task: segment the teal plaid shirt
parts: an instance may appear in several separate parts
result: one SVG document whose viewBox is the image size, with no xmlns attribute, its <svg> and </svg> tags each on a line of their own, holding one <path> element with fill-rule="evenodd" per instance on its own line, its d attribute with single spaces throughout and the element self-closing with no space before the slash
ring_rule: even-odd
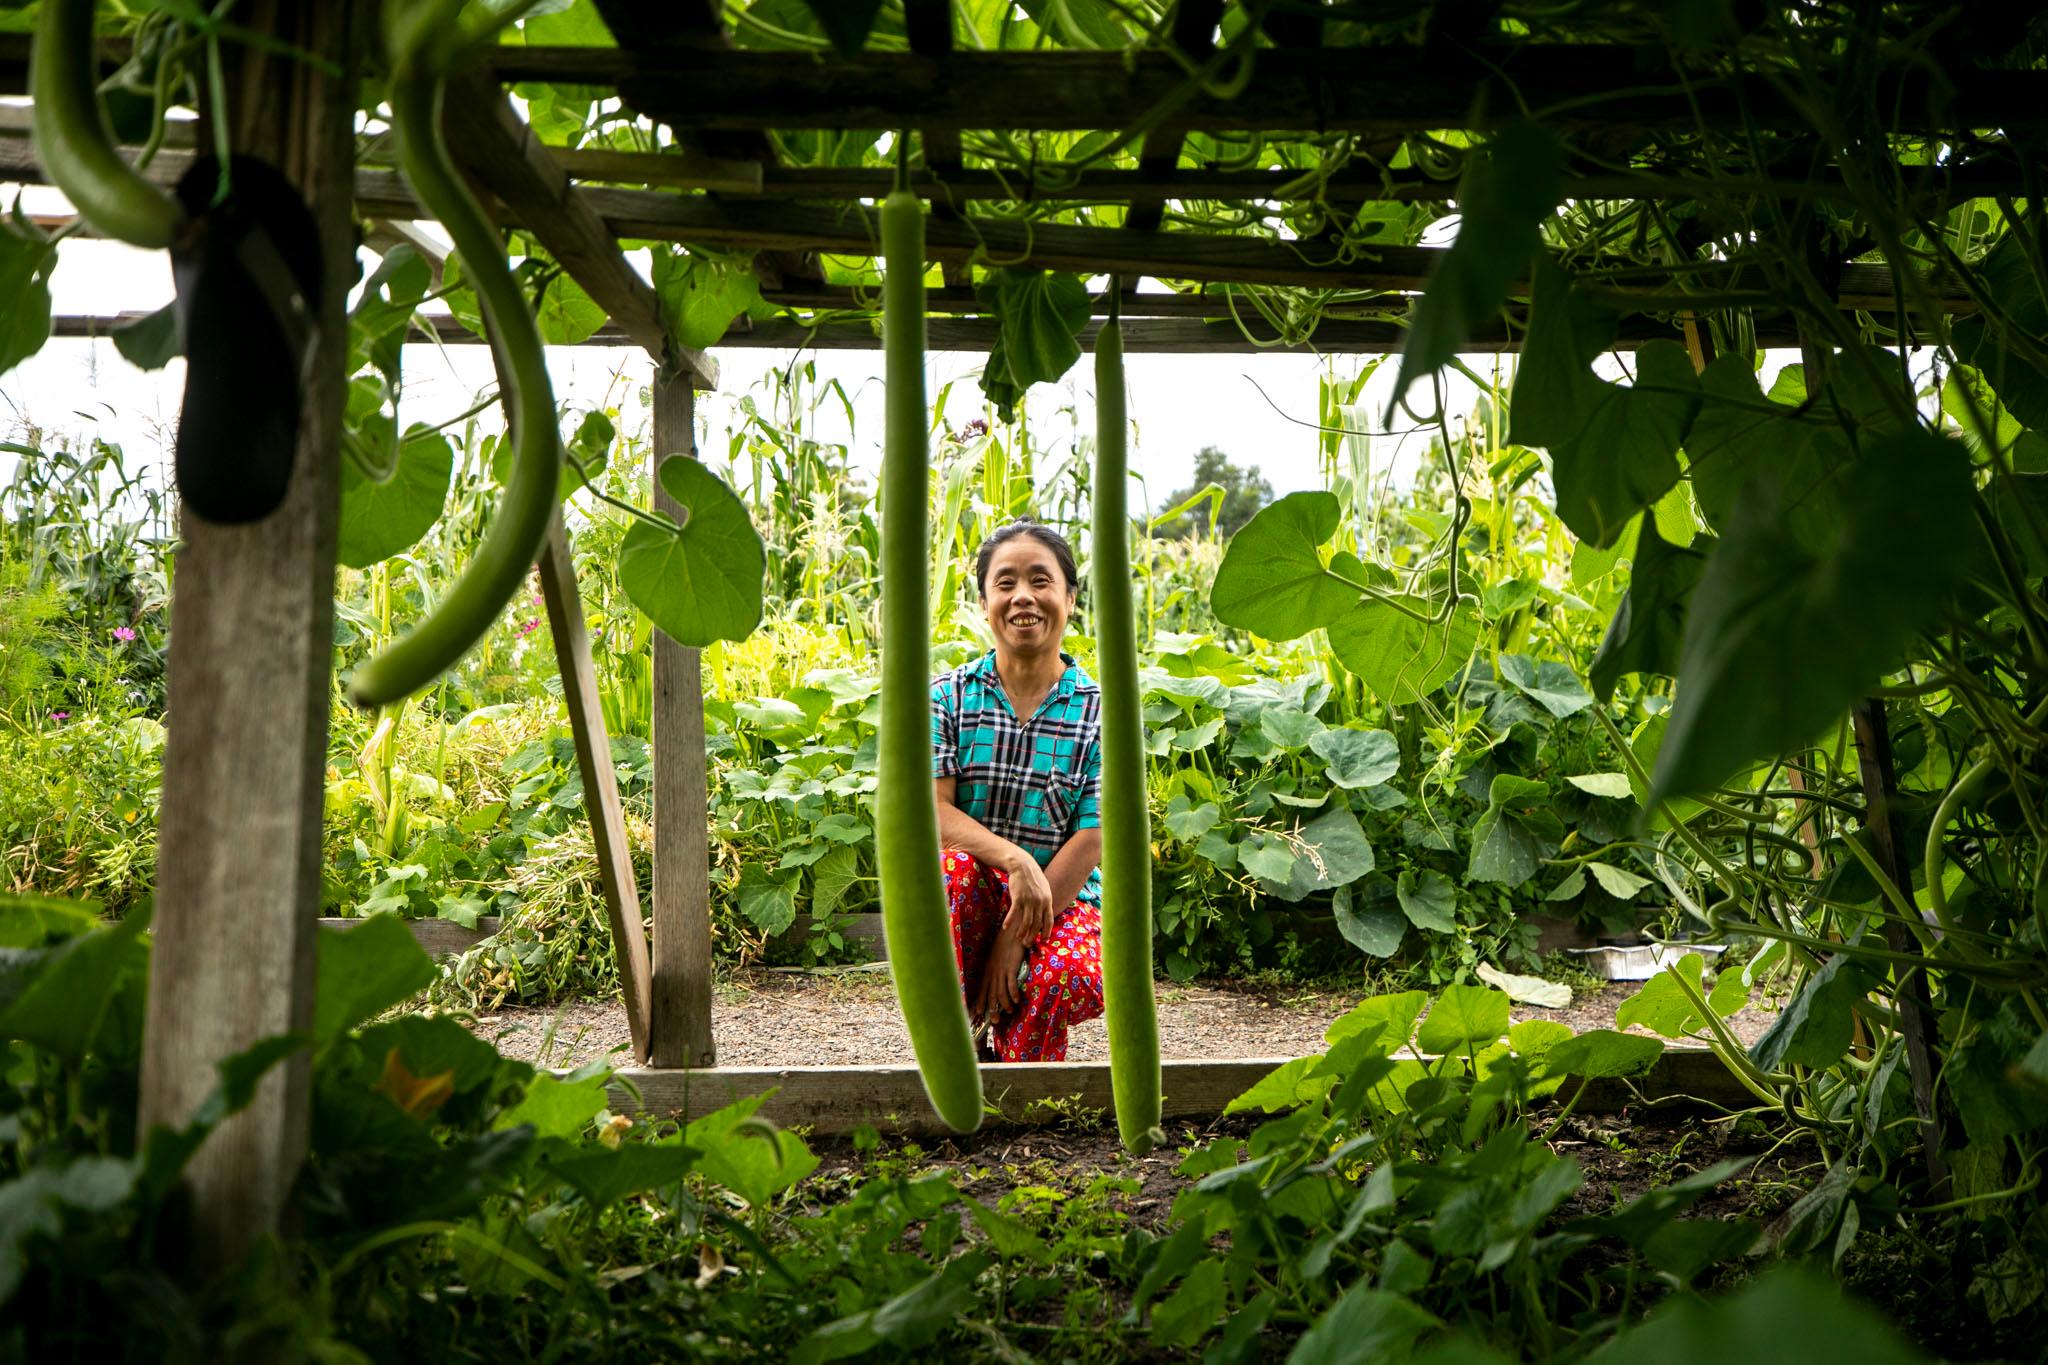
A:
<svg viewBox="0 0 2048 1365">
<path fill-rule="evenodd" d="M 1061 655 L 1068 667 L 1031 718 L 1019 723 L 999 680 L 993 650 L 937 678 L 931 690 L 935 776 L 956 778 L 955 803 L 996 835 L 1028 851 L 1043 868 L 1076 831 L 1100 827 L 1100 688 L 1069 655 Z M 1100 905 L 1100 872 L 1092 872 L 1076 898 L 1092 905 Z"/>
</svg>

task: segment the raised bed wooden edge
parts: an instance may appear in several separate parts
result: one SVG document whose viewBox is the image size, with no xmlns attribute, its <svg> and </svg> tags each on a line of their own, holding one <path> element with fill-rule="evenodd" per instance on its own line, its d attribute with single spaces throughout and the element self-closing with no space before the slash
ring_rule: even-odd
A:
<svg viewBox="0 0 2048 1365">
<path fill-rule="evenodd" d="M 698 1070 L 625 1068 L 615 1073 L 610 1100 L 618 1112 L 687 1122 L 746 1097 L 771 1091 L 758 1114 L 781 1127 L 806 1127 L 817 1134 L 844 1134 L 864 1125 L 896 1134 L 934 1134 L 948 1132 L 930 1108 L 916 1067 L 907 1065 L 829 1066 L 725 1066 Z M 1107 1062 L 983 1064 L 982 1073 L 985 1100 L 997 1110 L 988 1121 L 1010 1124 L 1043 1124 L 1072 1116 L 1075 1110 L 1108 1110 L 1113 1102 Z M 1735 1107 L 1755 1103 L 1714 1054 L 1705 1048 L 1671 1048 L 1640 1078 L 1590 1082 L 1575 1111 L 1590 1114 L 1616 1113 L 1644 1101 Z M 1190 1118 L 1219 1116 L 1230 1102 L 1290 1057 L 1164 1060 L 1162 1118 Z M 1570 1078 L 1558 1094 L 1569 1100 L 1580 1083 Z"/>
</svg>

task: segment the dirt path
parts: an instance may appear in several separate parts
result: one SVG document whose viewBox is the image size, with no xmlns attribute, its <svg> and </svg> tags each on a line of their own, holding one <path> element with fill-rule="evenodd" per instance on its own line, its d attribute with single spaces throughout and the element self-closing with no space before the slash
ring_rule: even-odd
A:
<svg viewBox="0 0 2048 1365">
<path fill-rule="evenodd" d="M 826 976 L 770 971 L 747 973 L 721 983 L 714 1004 L 713 1029 L 721 1065 L 909 1064 L 913 1058 L 886 970 L 858 970 Z M 1361 995 L 1308 989 L 1251 989 L 1218 982 L 1178 986 L 1162 981 L 1158 994 L 1163 1058 L 1295 1057 L 1323 1049 L 1327 1024 L 1356 1004 Z M 628 1032 L 621 1004 L 580 1003 L 550 1007 L 512 1007 L 479 1016 L 473 1027 L 508 1055 L 551 1066 L 572 1066 L 627 1046 Z M 1635 991 L 1636 984 L 1617 983 L 1582 996 L 1562 1010 L 1515 1006 L 1513 1019 L 1548 1018 L 1580 1030 L 1613 1026 L 1615 1008 Z M 1107 1061 L 1107 1043 L 1101 1019 L 1078 1025 L 1070 1034 L 1070 1061 Z M 1729 1022 L 1745 1044 L 1760 1036 L 1773 1017 L 1766 1006 L 1754 1005 Z"/>
</svg>

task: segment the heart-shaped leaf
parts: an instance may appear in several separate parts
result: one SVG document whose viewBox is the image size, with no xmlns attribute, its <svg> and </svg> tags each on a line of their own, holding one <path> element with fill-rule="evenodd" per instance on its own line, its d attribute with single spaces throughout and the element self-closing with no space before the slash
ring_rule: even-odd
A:
<svg viewBox="0 0 2048 1365">
<path fill-rule="evenodd" d="M 765 552 L 744 503 L 714 474 L 695 459 L 674 456 L 663 462 L 658 473 L 664 488 L 688 514 L 675 531 L 638 521 L 625 535 L 619 558 L 620 582 L 629 599 L 661 629 L 683 646 L 702 647 L 718 640 L 742 640 L 752 633 L 761 619 Z"/>
</svg>

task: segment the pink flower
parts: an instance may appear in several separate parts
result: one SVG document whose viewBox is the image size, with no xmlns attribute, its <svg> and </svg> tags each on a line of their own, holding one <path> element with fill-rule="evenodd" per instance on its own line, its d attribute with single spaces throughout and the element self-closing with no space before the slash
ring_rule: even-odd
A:
<svg viewBox="0 0 2048 1365">
<path fill-rule="evenodd" d="M 137 633 L 134 629 L 124 626 L 120 626 L 113 629 L 112 634 L 117 641 L 126 642 L 133 642 L 137 637 Z"/>
<path fill-rule="evenodd" d="M 53 711 L 50 716 L 51 720 L 55 722 L 60 722 L 67 721 L 70 717 L 69 711 Z"/>
</svg>

